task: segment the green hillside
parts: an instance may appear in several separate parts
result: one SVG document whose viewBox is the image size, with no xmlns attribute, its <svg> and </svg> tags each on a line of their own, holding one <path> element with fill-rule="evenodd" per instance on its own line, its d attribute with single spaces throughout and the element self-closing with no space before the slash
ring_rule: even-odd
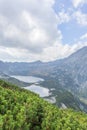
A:
<svg viewBox="0 0 87 130">
<path fill-rule="evenodd" d="M 20 88 L 14 85 L 12 85 L 3 81 L 0 81 L 0 130 L 87 130 L 87 115 L 86 113 L 78 112 L 74 111 L 74 110 L 70 109 L 62 110 L 64 109 L 59 109 L 56 107 L 45 101 L 41 98 L 38 95 L 26 90 Z"/>
</svg>

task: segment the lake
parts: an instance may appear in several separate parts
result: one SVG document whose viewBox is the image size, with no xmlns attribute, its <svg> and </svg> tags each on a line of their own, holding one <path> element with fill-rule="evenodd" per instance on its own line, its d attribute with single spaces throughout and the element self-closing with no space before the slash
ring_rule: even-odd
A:
<svg viewBox="0 0 87 130">
<path fill-rule="evenodd" d="M 23 87 L 26 89 L 34 92 L 40 95 L 40 97 L 50 96 L 49 95 L 49 89 L 39 86 L 35 85 L 30 85 L 32 86 Z"/>
<path fill-rule="evenodd" d="M 44 81 L 44 79 L 32 76 L 20 76 L 12 75 L 14 76 L 10 76 L 13 77 L 21 81 L 29 83 L 35 83 L 33 85 L 24 87 L 26 89 L 34 92 L 40 95 L 40 97 L 42 97 L 49 96 L 50 92 L 49 94 L 49 89 L 42 87 L 38 85 L 34 85 L 36 84 L 40 84 L 38 83 Z"/>
<path fill-rule="evenodd" d="M 29 83 L 36 83 L 42 81 L 44 81 L 44 79 L 38 77 L 30 76 L 23 76 L 17 75 L 19 76 L 16 75 L 14 75 L 10 77 L 13 77 L 21 81 Z"/>
</svg>

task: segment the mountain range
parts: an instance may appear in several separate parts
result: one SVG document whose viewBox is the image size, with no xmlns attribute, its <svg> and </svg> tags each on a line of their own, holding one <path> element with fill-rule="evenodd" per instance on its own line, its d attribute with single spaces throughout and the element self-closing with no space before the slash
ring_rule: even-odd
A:
<svg viewBox="0 0 87 130">
<path fill-rule="evenodd" d="M 85 103 L 87 103 L 87 46 L 86 46 L 82 48 L 68 57 L 63 59 L 58 60 L 50 62 L 43 62 L 39 61 L 28 63 L 30 62 L 6 62 L 0 61 L 0 73 L 6 74 L 9 75 L 25 75 L 36 76 L 41 77 L 45 79 L 40 85 L 52 89 L 52 88 L 56 89 L 52 91 L 52 93 L 58 95 L 58 93 L 61 95 L 59 92 L 61 89 L 65 91 L 67 91 L 74 95 L 74 97 L 76 97 L 78 98 Z M 58 100 L 58 97 L 57 98 Z"/>
</svg>

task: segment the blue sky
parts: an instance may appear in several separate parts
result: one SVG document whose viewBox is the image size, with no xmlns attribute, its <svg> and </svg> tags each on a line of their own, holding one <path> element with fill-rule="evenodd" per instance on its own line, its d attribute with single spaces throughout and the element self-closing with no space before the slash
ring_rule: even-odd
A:
<svg viewBox="0 0 87 130">
<path fill-rule="evenodd" d="M 84 46 L 87 46 L 87 0 L 35 0 L 14 0 L 16 1 L 8 0 L 0 0 L 0 60 L 7 61 L 28 61 L 30 62 L 38 60 L 45 61 L 51 61 L 69 56 L 71 54 Z"/>
<path fill-rule="evenodd" d="M 82 35 L 86 34 L 87 32 L 87 26 L 85 25 L 78 24 L 75 18 L 73 18 L 72 14 L 73 16 L 73 12 L 74 13 L 78 11 L 83 13 L 83 14 L 87 15 L 87 2 L 81 3 L 81 5 L 79 5 L 80 0 L 79 1 L 77 0 L 78 2 L 78 6 L 76 7 L 74 7 L 71 0 L 67 1 L 68 0 L 56 0 L 54 5 L 53 7 L 57 15 L 61 12 L 63 11 L 64 12 L 69 15 L 70 15 L 72 16 L 68 16 L 71 17 L 69 21 L 68 22 L 64 22 L 59 25 L 59 29 L 61 30 L 63 37 L 63 44 L 72 44 L 78 41 Z M 87 21 L 87 17 L 86 15 L 86 19 Z"/>
</svg>

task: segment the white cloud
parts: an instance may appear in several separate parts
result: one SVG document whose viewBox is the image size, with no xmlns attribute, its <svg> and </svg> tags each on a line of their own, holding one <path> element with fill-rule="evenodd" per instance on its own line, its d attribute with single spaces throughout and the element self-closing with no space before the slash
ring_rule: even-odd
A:
<svg viewBox="0 0 87 130">
<path fill-rule="evenodd" d="M 57 14 L 54 11 L 52 7 L 55 1 L 56 0 L 14 0 L 16 1 L 8 0 L 0 0 L 0 60 L 11 61 L 33 61 L 37 60 L 48 61 L 62 58 L 67 56 L 78 49 L 79 48 L 85 45 L 87 45 L 87 43 L 82 44 L 80 41 L 77 45 L 77 43 L 73 45 L 72 46 L 67 44 L 65 45 L 62 44 L 62 37 L 63 39 L 62 33 L 58 28 L 59 25 L 63 23 L 68 22 L 71 20 L 72 15 L 71 15 L 63 10 Z M 73 16 L 76 17 L 78 23 L 82 25 L 87 25 L 87 19 L 86 15 L 85 15 L 80 12 L 75 12 L 77 13 Z"/>
<path fill-rule="evenodd" d="M 30 62 L 34 61 L 39 60 L 47 62 L 47 61 L 51 61 L 67 57 L 68 56 L 76 51 L 81 48 L 85 46 L 87 46 L 87 41 L 84 42 L 83 40 L 79 40 L 78 42 L 73 44 L 74 45 L 67 45 L 69 44 L 64 45 L 60 43 L 61 44 L 57 43 L 56 43 L 52 46 L 45 48 L 43 52 L 40 54 L 36 53 L 36 54 L 30 52 L 24 49 L 22 49 L 9 48 L 1 47 L 0 50 L 0 59 L 6 61 L 21 61 L 25 62 L 23 61 L 27 62 L 26 61 Z"/>
<path fill-rule="evenodd" d="M 68 12 L 67 14 L 63 9 L 62 11 L 58 13 L 58 24 L 63 24 L 61 23 L 69 22 L 71 18 L 71 17 Z"/>
<path fill-rule="evenodd" d="M 87 0 L 72 0 L 73 6 L 76 8 L 83 5 L 83 4 L 87 3 Z"/>
<path fill-rule="evenodd" d="M 79 38 L 82 40 L 86 39 L 87 41 L 87 33 L 86 33 Z"/>
<path fill-rule="evenodd" d="M 18 0 L 20 1 L 15 0 L 13 3 L 11 0 L 8 0 L 8 4 L 6 0 L 4 0 L 2 3 L 2 0 L 0 0 L 0 28 L 0 45 L 2 46 L 26 49 L 35 53 L 43 52 L 44 48 L 49 47 L 49 46 L 54 44 L 57 38 L 58 39 L 60 40 L 61 36 L 62 37 L 60 32 L 61 31 L 57 30 L 57 17 L 52 7 L 54 2 L 54 0 L 40 0 L 42 1 L 36 0 L 37 1 L 31 0 Z M 8 8 L 8 10 L 5 9 Z M 6 5 L 8 6 L 5 6 Z"/>
<path fill-rule="evenodd" d="M 73 15 L 75 19 L 76 19 L 78 24 L 83 26 L 87 26 L 87 14 L 84 14 L 80 11 L 76 11 Z"/>
<path fill-rule="evenodd" d="M 43 54 L 40 58 L 44 61 L 51 61 L 63 58 L 67 57 L 79 49 L 85 46 L 87 46 L 87 42 L 77 41 L 79 42 L 72 44 L 74 45 L 70 45 L 66 44 L 66 45 L 55 43 L 55 45 L 51 47 L 45 49 Z"/>
</svg>

